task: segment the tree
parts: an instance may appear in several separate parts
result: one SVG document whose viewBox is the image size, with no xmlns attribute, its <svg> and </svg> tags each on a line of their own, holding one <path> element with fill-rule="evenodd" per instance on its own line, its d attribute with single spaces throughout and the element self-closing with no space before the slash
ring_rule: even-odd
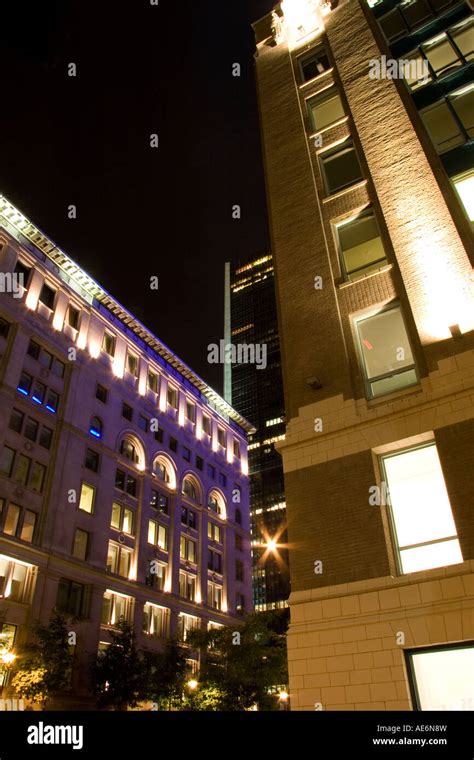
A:
<svg viewBox="0 0 474 760">
<path fill-rule="evenodd" d="M 54 610 L 47 626 L 37 622 L 33 627 L 33 641 L 19 648 L 14 675 L 12 679 L 12 686 L 20 696 L 39 703 L 44 703 L 63 689 L 69 686 L 73 659 L 69 649 L 68 638 L 69 633 L 65 618 Z"/>
<path fill-rule="evenodd" d="M 148 698 L 158 705 L 161 710 L 181 709 L 187 680 L 189 673 L 189 668 L 186 661 L 186 651 L 176 640 L 168 640 L 166 644 L 164 650 L 160 652 L 146 652 L 145 659 L 147 673 L 145 691 Z"/>
<path fill-rule="evenodd" d="M 287 683 L 286 644 L 287 615 L 278 611 L 266 613 L 254 613 L 248 616 L 241 626 L 227 627 L 206 632 L 196 631 L 191 635 L 190 643 L 201 649 L 200 689 L 212 688 L 220 694 L 217 709 L 230 711 L 247 710 L 256 704 L 259 710 L 277 709 L 277 701 L 269 690 Z M 210 709 L 200 707 L 196 694 L 194 709 Z"/>
<path fill-rule="evenodd" d="M 137 647 L 135 632 L 132 625 L 125 621 L 120 621 L 117 625 L 117 629 L 110 632 L 111 643 L 103 651 L 99 652 L 91 670 L 92 691 L 96 695 L 98 707 L 112 707 L 116 710 L 126 710 L 128 706 L 136 707 L 139 701 L 145 697 L 145 652 Z"/>
</svg>

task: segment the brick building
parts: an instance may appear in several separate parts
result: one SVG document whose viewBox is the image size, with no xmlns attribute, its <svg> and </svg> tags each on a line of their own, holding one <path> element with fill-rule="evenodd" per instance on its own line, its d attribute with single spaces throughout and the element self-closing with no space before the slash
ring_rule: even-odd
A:
<svg viewBox="0 0 474 760">
<path fill-rule="evenodd" d="M 472 123 L 474 87 L 465 84 L 472 56 L 472 18 L 467 3 L 430 0 L 384 1 L 382 10 L 358 0 L 322 4 L 309 0 L 286 0 L 254 25 L 257 45 L 256 65 L 273 255 L 275 264 L 287 425 L 285 441 L 278 444 L 283 457 L 289 536 L 291 580 L 289 650 L 290 688 L 293 709 L 472 709 L 474 705 L 474 501 L 471 472 L 474 465 L 474 306 L 472 290 Z M 401 52 L 427 60 L 427 80 L 370 76 L 374 62 Z"/>
<path fill-rule="evenodd" d="M 184 641 L 191 628 L 237 624 L 252 606 L 248 490 L 247 433 L 253 428 L 147 329 L 4 198 L 0 196 L 0 273 L 3 285 L 0 306 L 0 655 L 11 652 L 26 639 L 33 620 L 47 621 L 54 606 L 66 614 L 77 639 L 72 677 L 71 704 L 86 704 L 89 658 L 109 642 L 109 633 L 121 617 L 134 622 L 141 643 L 156 649 L 171 635 Z M 196 654 L 189 649 L 190 666 L 197 667 Z M 2 685 L 6 685 L 5 668 L 0 672 Z"/>
</svg>

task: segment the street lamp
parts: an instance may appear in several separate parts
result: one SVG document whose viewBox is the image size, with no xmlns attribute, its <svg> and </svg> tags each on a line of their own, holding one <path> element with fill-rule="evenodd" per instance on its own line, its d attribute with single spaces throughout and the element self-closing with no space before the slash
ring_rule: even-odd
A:
<svg viewBox="0 0 474 760">
<path fill-rule="evenodd" d="M 198 682 L 196 679 L 192 679 L 187 682 L 187 686 L 192 690 L 195 690 L 198 686 Z"/>
<path fill-rule="evenodd" d="M 3 662 L 6 666 L 10 665 L 15 661 L 16 657 L 16 655 L 12 652 L 4 652 L 1 656 L 2 663 Z"/>
<path fill-rule="evenodd" d="M 279 694 L 280 711 L 281 710 L 286 710 L 289 697 L 289 693 L 284 690 L 282 690 Z"/>
</svg>

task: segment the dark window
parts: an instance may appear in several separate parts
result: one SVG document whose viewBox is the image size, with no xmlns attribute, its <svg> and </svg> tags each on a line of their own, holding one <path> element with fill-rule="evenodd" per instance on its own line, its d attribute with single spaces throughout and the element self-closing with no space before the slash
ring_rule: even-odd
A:
<svg viewBox="0 0 474 760">
<path fill-rule="evenodd" d="M 208 464 L 207 470 L 208 474 L 211 478 L 215 479 L 215 475 L 216 473 L 214 465 Z"/>
<path fill-rule="evenodd" d="M 103 385 L 99 384 L 97 384 L 96 391 L 96 398 L 103 403 L 107 403 L 108 391 Z"/>
<path fill-rule="evenodd" d="M 181 523 L 186 525 L 190 528 L 196 530 L 197 528 L 197 517 L 196 513 L 192 510 L 182 506 L 181 519 Z"/>
<path fill-rule="evenodd" d="M 136 497 L 137 489 L 137 480 L 131 476 L 119 469 L 118 468 L 116 472 L 115 485 L 116 488 L 127 493 L 133 497 Z"/>
<path fill-rule="evenodd" d="M 103 429 L 102 422 L 99 417 L 95 416 L 91 418 L 89 432 L 91 435 L 99 439 L 102 437 Z"/>
<path fill-rule="evenodd" d="M 31 268 L 24 264 L 19 260 L 17 260 L 14 270 L 15 273 L 22 276 L 23 281 L 22 285 L 26 288 L 31 270 Z"/>
<path fill-rule="evenodd" d="M 196 456 L 196 468 L 202 471 L 204 463 L 202 458 L 200 456 Z"/>
<path fill-rule="evenodd" d="M 79 326 L 79 317 L 80 313 L 79 310 L 71 306 L 69 306 L 67 314 L 67 323 L 73 328 L 77 330 Z"/>
<path fill-rule="evenodd" d="M 129 439 L 125 438 L 121 443 L 120 448 L 120 453 L 126 458 L 135 463 L 137 463 L 139 458 L 135 445 Z"/>
<path fill-rule="evenodd" d="M 37 380 L 34 383 L 32 395 L 32 400 L 40 405 L 44 402 L 46 390 L 46 386 L 42 383 Z"/>
<path fill-rule="evenodd" d="M 50 369 L 52 364 L 53 358 L 52 354 L 44 349 L 42 349 L 40 353 L 39 359 L 39 363 L 44 367 L 47 369 Z"/>
<path fill-rule="evenodd" d="M 153 489 L 152 491 L 150 502 L 150 506 L 159 510 L 162 514 L 169 515 L 169 506 L 168 497 Z"/>
<path fill-rule="evenodd" d="M 9 333 L 10 327 L 10 323 L 5 320 L 6 319 L 0 318 L 0 337 L 5 338 L 7 338 Z"/>
<path fill-rule="evenodd" d="M 170 451 L 177 452 L 177 449 L 178 443 L 176 439 L 172 437 L 170 437 L 169 444 Z"/>
<path fill-rule="evenodd" d="M 183 447 L 183 450 L 182 455 L 185 461 L 190 462 L 191 460 L 191 451 L 189 448 L 185 447 Z"/>
<path fill-rule="evenodd" d="M 115 487 L 123 491 L 125 490 L 125 481 L 126 477 L 125 473 L 121 470 L 117 469 L 116 474 L 115 483 Z"/>
<path fill-rule="evenodd" d="M 106 331 L 104 334 L 102 345 L 102 350 L 110 356 L 114 356 L 115 353 L 116 337 Z"/>
<path fill-rule="evenodd" d="M 122 417 L 130 421 L 132 421 L 133 415 L 133 409 L 129 405 L 124 402 L 123 401 L 122 408 Z"/>
<path fill-rule="evenodd" d="M 194 423 L 195 422 L 196 414 L 196 408 L 194 404 L 192 402 L 186 401 L 186 418 L 190 420 L 190 421 Z"/>
<path fill-rule="evenodd" d="M 46 403 L 46 409 L 54 413 L 57 411 L 59 403 L 59 395 L 53 391 L 51 389 L 48 393 Z"/>
<path fill-rule="evenodd" d="M 225 447 L 226 445 L 226 435 L 225 430 L 219 427 L 218 430 L 218 442 L 220 446 Z"/>
<path fill-rule="evenodd" d="M 299 61 L 301 76 L 303 82 L 307 82 L 330 68 L 330 63 L 327 55 L 323 48 L 308 56 L 299 59 Z"/>
<path fill-rule="evenodd" d="M 37 438 L 38 431 L 39 425 L 37 421 L 32 418 L 28 418 L 25 427 L 24 433 L 25 437 L 34 442 L 36 442 Z"/>
<path fill-rule="evenodd" d="M 219 475 L 219 481 L 222 486 L 225 487 L 227 486 L 227 476 L 223 473 L 221 472 Z"/>
<path fill-rule="evenodd" d="M 33 380 L 31 376 L 25 372 L 21 372 L 19 383 L 16 389 L 25 395 L 29 394 L 31 389 L 32 381 Z"/>
<path fill-rule="evenodd" d="M 222 555 L 219 553 L 209 548 L 208 553 L 208 569 L 221 574 L 222 572 Z"/>
<path fill-rule="evenodd" d="M 79 617 L 82 613 L 84 597 L 84 592 L 85 588 L 82 584 L 62 578 L 60 581 L 58 587 L 58 592 L 56 604 L 58 610 L 67 614 Z"/>
<path fill-rule="evenodd" d="M 161 443 L 162 441 L 163 443 L 163 431 L 160 427 L 159 429 L 155 431 L 154 436 L 155 440 Z"/>
<path fill-rule="evenodd" d="M 346 141 L 345 143 L 319 155 L 320 162 L 327 192 L 334 193 L 362 179 L 362 174 L 356 152 L 354 147 L 350 141 Z"/>
<path fill-rule="evenodd" d="M 211 433 L 211 419 L 207 415 L 203 415 L 202 422 L 202 428 L 204 432 L 208 435 L 212 434 Z"/>
<path fill-rule="evenodd" d="M 50 428 L 43 426 L 41 429 L 39 441 L 39 445 L 47 449 L 50 449 L 52 440 L 53 432 Z"/>
<path fill-rule="evenodd" d="M 152 391 L 156 393 L 158 392 L 158 375 L 150 370 L 148 372 L 148 388 Z"/>
<path fill-rule="evenodd" d="M 9 423 L 9 428 L 15 432 L 20 433 L 23 425 L 24 415 L 21 411 L 14 408 L 12 411 Z"/>
<path fill-rule="evenodd" d="M 144 431 L 144 432 L 148 432 L 149 422 L 147 418 L 142 415 L 139 415 L 138 422 L 138 427 Z"/>
<path fill-rule="evenodd" d="M 39 297 L 39 301 L 51 310 L 54 308 L 54 303 L 55 299 L 56 291 L 49 286 L 45 283 L 42 287 Z"/>
<path fill-rule="evenodd" d="M 240 534 L 236 533 L 235 536 L 235 546 L 236 550 L 241 551 L 242 551 L 242 537 Z"/>
<path fill-rule="evenodd" d="M 236 597 L 236 611 L 240 614 L 244 613 L 245 611 L 245 597 L 241 594 L 237 594 Z"/>
<path fill-rule="evenodd" d="M 29 482 L 29 488 L 34 491 L 41 493 L 43 489 L 43 486 L 46 473 L 46 468 L 42 465 L 37 462 L 32 465 L 31 474 Z"/>
<path fill-rule="evenodd" d="M 41 348 L 39 344 L 31 338 L 27 350 L 27 354 L 36 360 L 38 360 L 40 354 Z"/>
<path fill-rule="evenodd" d="M 235 566 L 235 570 L 236 580 L 239 581 L 243 581 L 244 579 L 244 573 L 243 562 L 240 560 L 236 560 Z"/>
<path fill-rule="evenodd" d="M 5 446 L 3 450 L 2 454 L 0 458 L 0 471 L 9 478 L 11 475 L 15 453 L 13 449 Z"/>
<path fill-rule="evenodd" d="M 91 470 L 97 473 L 99 466 L 99 454 L 93 450 L 88 448 L 86 451 L 85 466 L 86 468 Z"/>
<path fill-rule="evenodd" d="M 63 378 L 64 376 L 65 366 L 63 362 L 53 357 L 53 359 L 51 367 L 52 374 L 56 376 L 56 377 Z"/>
<path fill-rule="evenodd" d="M 78 559 L 82 560 L 86 560 L 88 552 L 89 544 L 89 533 L 80 529 L 76 529 L 74 539 L 73 552 L 73 556 Z"/>
<path fill-rule="evenodd" d="M 241 511 L 240 509 L 236 509 L 235 514 L 235 522 L 240 525 L 242 524 L 242 518 Z"/>
</svg>

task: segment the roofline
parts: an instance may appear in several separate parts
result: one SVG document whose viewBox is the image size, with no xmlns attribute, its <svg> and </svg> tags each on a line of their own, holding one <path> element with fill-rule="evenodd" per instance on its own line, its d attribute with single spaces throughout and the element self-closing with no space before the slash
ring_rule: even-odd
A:
<svg viewBox="0 0 474 760">
<path fill-rule="evenodd" d="M 7 223 L 6 229 L 13 228 L 17 234 L 23 236 L 40 252 L 50 259 L 55 266 L 66 274 L 67 280 L 71 280 L 91 297 L 91 306 L 94 298 L 101 303 L 125 324 L 133 332 L 202 393 L 210 401 L 216 406 L 217 410 L 228 416 L 247 433 L 255 432 L 254 426 L 233 408 L 196 373 L 130 312 L 112 296 L 44 233 L 37 227 L 2 194 L 0 194 L 0 219 L 5 219 Z M 21 240 L 15 237 L 21 245 Z"/>
</svg>

